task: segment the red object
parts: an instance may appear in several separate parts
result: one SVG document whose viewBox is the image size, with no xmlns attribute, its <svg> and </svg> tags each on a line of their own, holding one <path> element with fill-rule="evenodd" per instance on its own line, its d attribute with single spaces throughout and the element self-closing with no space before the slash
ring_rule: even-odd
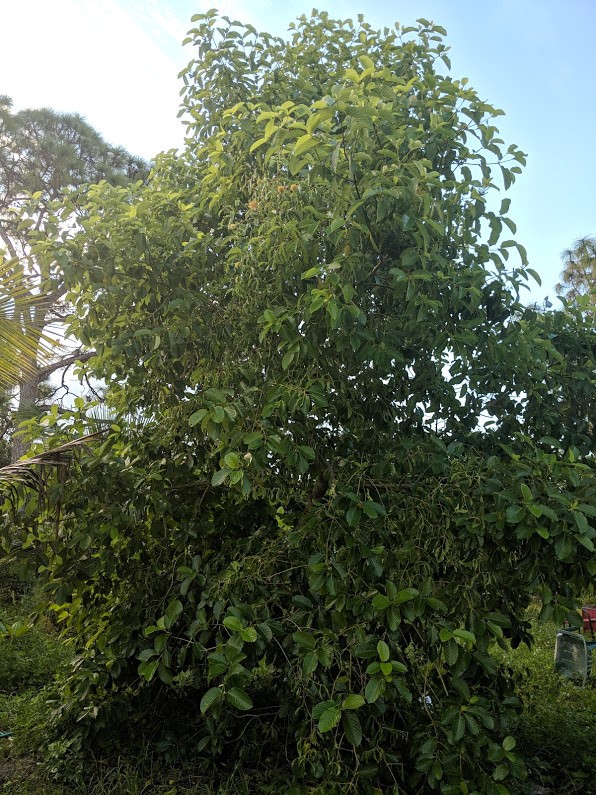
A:
<svg viewBox="0 0 596 795">
<path fill-rule="evenodd" d="M 596 636 L 596 605 L 590 605 L 582 607 L 582 613 L 583 629 L 584 633 L 590 633 L 593 640 Z"/>
</svg>

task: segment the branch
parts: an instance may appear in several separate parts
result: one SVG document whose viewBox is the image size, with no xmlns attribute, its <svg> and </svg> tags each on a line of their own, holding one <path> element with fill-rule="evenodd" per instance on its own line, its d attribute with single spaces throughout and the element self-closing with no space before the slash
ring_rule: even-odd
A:
<svg viewBox="0 0 596 795">
<path fill-rule="evenodd" d="M 42 381 L 58 369 L 69 367 L 77 362 L 85 362 L 92 358 L 96 353 L 95 351 L 79 352 L 75 352 L 53 363 L 47 365 L 37 370 L 36 376 L 39 381 Z"/>
</svg>

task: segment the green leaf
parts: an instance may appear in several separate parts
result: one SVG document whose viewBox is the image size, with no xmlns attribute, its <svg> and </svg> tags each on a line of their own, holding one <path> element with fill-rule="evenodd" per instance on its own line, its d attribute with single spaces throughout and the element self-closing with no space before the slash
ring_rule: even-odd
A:
<svg viewBox="0 0 596 795">
<path fill-rule="evenodd" d="M 210 679 L 223 673 L 227 672 L 229 665 L 228 660 L 221 654 L 217 653 L 213 653 L 208 656 L 208 674 Z"/>
<path fill-rule="evenodd" d="M 248 627 L 240 631 L 241 637 L 244 641 L 251 643 L 256 642 L 257 638 L 257 632 L 255 628 L 251 627 Z"/>
<path fill-rule="evenodd" d="M 231 470 L 226 467 L 214 473 L 211 482 L 213 486 L 218 486 L 224 483 L 225 481 L 231 473 Z"/>
<path fill-rule="evenodd" d="M 366 69 L 374 69 L 374 63 L 370 57 L 364 54 L 359 54 L 358 59 L 362 65 Z"/>
<path fill-rule="evenodd" d="M 273 637 L 273 633 L 270 626 L 265 622 L 257 624 L 257 627 L 259 631 L 269 643 Z"/>
<path fill-rule="evenodd" d="M 140 676 L 144 677 L 147 681 L 151 681 L 159 665 L 159 659 L 151 659 L 153 660 L 142 662 L 138 667 L 138 672 Z"/>
<path fill-rule="evenodd" d="M 233 452 L 229 452 L 224 457 L 224 463 L 225 467 L 231 470 L 235 470 L 240 468 L 241 464 L 239 456 Z"/>
<path fill-rule="evenodd" d="M 463 715 L 459 714 L 456 721 L 454 732 L 454 741 L 459 742 L 463 738 L 465 731 L 465 721 Z"/>
<path fill-rule="evenodd" d="M 339 707 L 335 706 L 330 707 L 323 712 L 318 723 L 318 729 L 320 733 L 325 733 L 331 730 L 337 726 L 341 718 L 342 713 Z"/>
<path fill-rule="evenodd" d="M 356 694 L 351 694 L 344 699 L 342 703 L 342 710 L 352 710 L 357 709 L 366 703 L 365 699 L 362 695 Z"/>
<path fill-rule="evenodd" d="M 292 637 L 296 644 L 301 647 L 310 650 L 314 650 L 316 643 L 315 638 L 309 633 L 300 631 L 294 633 Z"/>
<path fill-rule="evenodd" d="M 262 434 L 257 432 L 247 433 L 243 438 L 243 442 L 249 450 L 253 450 L 257 449 L 261 446 L 263 439 Z"/>
<path fill-rule="evenodd" d="M 580 533 L 584 534 L 589 532 L 589 527 L 588 522 L 585 516 L 582 512 L 578 511 L 573 511 L 573 516 L 577 526 Z"/>
<path fill-rule="evenodd" d="M 305 445 L 298 445 L 298 449 L 303 457 L 310 461 L 314 461 L 315 457 L 315 452 L 312 447 Z"/>
<path fill-rule="evenodd" d="M 205 714 L 210 708 L 214 704 L 222 699 L 223 695 L 222 690 L 218 687 L 212 687 L 204 694 L 201 700 L 200 705 L 200 709 L 201 713 Z"/>
<path fill-rule="evenodd" d="M 181 602 L 177 599 L 169 603 L 166 609 L 165 614 L 165 623 L 167 628 L 171 627 L 182 613 L 183 611 L 183 606 Z"/>
<path fill-rule="evenodd" d="M 383 662 L 388 662 L 390 655 L 390 651 L 388 645 L 382 640 L 377 643 L 377 652 L 379 659 Z"/>
<path fill-rule="evenodd" d="M 293 152 L 294 156 L 298 156 L 308 151 L 316 145 L 316 142 L 311 134 L 307 133 L 299 138 L 296 142 Z"/>
<path fill-rule="evenodd" d="M 396 678 L 393 683 L 393 685 L 402 697 L 408 704 L 412 703 L 413 697 L 412 693 L 407 686 L 403 678 Z"/>
<path fill-rule="evenodd" d="M 505 779 L 509 774 L 509 769 L 507 765 L 501 762 L 495 769 L 493 776 L 494 781 L 501 781 Z"/>
<path fill-rule="evenodd" d="M 342 727 L 346 738 L 351 745 L 355 747 L 359 747 L 363 737 L 361 724 L 357 714 L 352 711 L 345 711 L 342 716 Z"/>
<path fill-rule="evenodd" d="M 252 153 L 265 144 L 266 144 L 269 139 L 265 137 L 262 137 L 254 142 L 250 147 L 249 149 L 249 153 Z"/>
<path fill-rule="evenodd" d="M 511 736 L 508 736 L 503 739 L 502 746 L 505 751 L 508 752 L 512 751 L 515 746 L 516 746 L 516 742 L 515 738 Z"/>
<path fill-rule="evenodd" d="M 243 623 L 236 617 L 228 615 L 223 620 L 223 625 L 228 629 L 233 632 L 240 632 L 244 627 Z"/>
<path fill-rule="evenodd" d="M 381 594 L 378 594 L 373 597 L 372 604 L 375 610 L 383 610 L 389 607 L 391 603 L 389 599 L 385 596 Z"/>
<path fill-rule="evenodd" d="M 302 663 L 303 673 L 308 677 L 312 675 L 318 666 L 319 660 L 316 651 L 309 651 L 305 656 Z"/>
<path fill-rule="evenodd" d="M 555 551 L 556 555 L 559 560 L 564 560 L 570 556 L 573 550 L 573 545 L 571 539 L 565 535 L 558 538 L 555 543 Z"/>
<path fill-rule="evenodd" d="M 159 678 L 165 684 L 170 686 L 173 682 L 173 675 L 171 669 L 165 665 L 162 660 L 159 665 L 157 670 Z"/>
<path fill-rule="evenodd" d="M 200 409 L 192 414 L 189 419 L 188 423 L 190 427 L 194 427 L 203 420 L 205 416 L 209 413 L 207 409 Z"/>
<path fill-rule="evenodd" d="M 514 505 L 510 505 L 506 511 L 506 517 L 507 521 L 514 524 L 521 522 L 524 517 L 526 513 L 526 509 L 524 506 Z"/>
<path fill-rule="evenodd" d="M 590 552 L 593 552 L 595 548 L 594 544 L 592 540 L 586 536 L 577 534 L 576 540 Z"/>
<path fill-rule="evenodd" d="M 248 711 L 253 707 L 253 703 L 250 697 L 242 688 L 234 687 L 226 693 L 226 700 L 237 709 L 241 711 Z"/>
<path fill-rule="evenodd" d="M 474 634 L 464 629 L 455 629 L 453 632 L 453 636 L 460 639 L 470 643 L 476 643 L 476 638 Z"/>
<path fill-rule="evenodd" d="M 418 591 L 413 588 L 407 588 L 398 592 L 397 597 L 393 600 L 395 605 L 404 603 L 409 601 L 413 599 L 418 595 Z"/>
<path fill-rule="evenodd" d="M 158 655 L 154 648 L 148 648 L 143 650 L 139 653 L 138 658 L 140 661 L 144 662 Z"/>
<path fill-rule="evenodd" d="M 377 701 L 385 691 L 386 683 L 384 679 L 380 677 L 373 677 L 368 682 L 365 689 L 365 698 L 367 703 L 373 703 Z"/>
<path fill-rule="evenodd" d="M 318 703 L 312 707 L 312 720 L 318 721 L 326 710 L 336 705 L 333 700 L 327 700 Z"/>
<path fill-rule="evenodd" d="M 285 354 L 282 359 L 282 368 L 284 371 L 288 369 L 295 357 L 296 352 L 295 349 L 289 349 Z"/>
</svg>

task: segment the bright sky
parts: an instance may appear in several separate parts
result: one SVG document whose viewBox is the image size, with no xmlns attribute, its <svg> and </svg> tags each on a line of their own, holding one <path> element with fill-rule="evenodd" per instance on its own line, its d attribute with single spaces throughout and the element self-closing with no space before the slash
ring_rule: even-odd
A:
<svg viewBox="0 0 596 795">
<path fill-rule="evenodd" d="M 536 301 L 553 294 L 560 270 L 560 253 L 578 237 L 596 233 L 596 86 L 594 60 L 595 0 L 469 0 L 324 0 L 318 7 L 344 19 L 362 12 L 371 24 L 389 27 L 397 20 L 406 25 L 422 16 L 446 27 L 454 77 L 467 76 L 483 98 L 507 112 L 496 121 L 506 141 L 518 144 L 528 155 L 528 167 L 508 194 L 512 199 L 511 215 L 518 224 L 517 239 L 527 247 L 531 264 L 542 276 L 544 285 L 532 294 Z M 217 4 L 217 0 L 25 0 L 0 0 L 0 94 L 12 95 L 16 108 L 49 106 L 57 110 L 80 112 L 108 140 L 146 158 L 182 144 L 182 128 L 177 118 L 180 85 L 176 75 L 193 54 L 181 45 L 193 14 Z M 301 13 L 310 13 L 311 2 L 259 0 L 218 0 L 220 12 L 283 36 L 289 22 Z"/>
</svg>

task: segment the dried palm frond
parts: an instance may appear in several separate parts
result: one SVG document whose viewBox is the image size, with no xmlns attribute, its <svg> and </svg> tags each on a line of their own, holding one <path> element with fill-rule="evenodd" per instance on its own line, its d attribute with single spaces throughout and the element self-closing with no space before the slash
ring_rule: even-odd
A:
<svg viewBox="0 0 596 795">
<path fill-rule="evenodd" d="M 86 446 L 102 437 L 103 431 L 98 431 L 70 441 L 64 444 L 31 457 L 0 468 L 0 490 L 8 491 L 9 497 L 16 497 L 18 486 L 23 486 L 36 490 L 42 500 L 44 496 L 48 470 L 62 470 L 66 468 L 76 451 Z"/>
</svg>

